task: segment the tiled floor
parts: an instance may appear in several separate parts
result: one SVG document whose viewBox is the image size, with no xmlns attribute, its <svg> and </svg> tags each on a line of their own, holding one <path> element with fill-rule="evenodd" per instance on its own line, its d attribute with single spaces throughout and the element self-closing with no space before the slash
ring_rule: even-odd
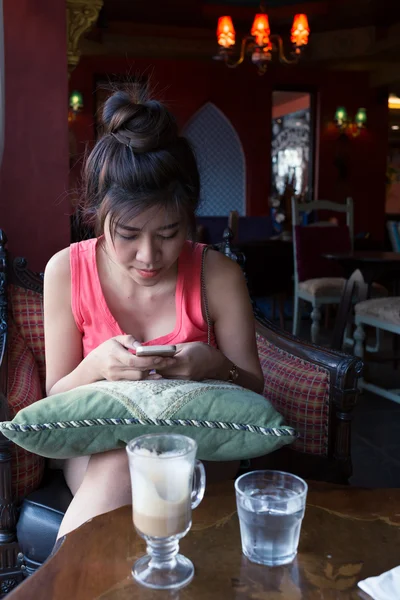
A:
<svg viewBox="0 0 400 600">
<path fill-rule="evenodd" d="M 355 410 L 352 431 L 352 444 L 353 474 L 350 484 L 365 487 L 400 487 L 400 404 L 390 401 L 368 392 L 360 395 L 358 404 Z M 380 364 L 371 362 L 368 369 L 368 379 L 387 388 L 400 388 L 400 367 L 395 371 L 391 363 Z M 310 326 L 310 321 L 303 321 L 301 331 L 301 337 L 309 340 Z M 383 348 L 386 354 L 391 352 L 391 338 L 389 334 L 383 341 Z M 329 344 L 331 332 L 324 331 L 322 337 L 322 343 Z M 291 328 L 291 320 L 286 322 L 287 329 Z"/>
</svg>

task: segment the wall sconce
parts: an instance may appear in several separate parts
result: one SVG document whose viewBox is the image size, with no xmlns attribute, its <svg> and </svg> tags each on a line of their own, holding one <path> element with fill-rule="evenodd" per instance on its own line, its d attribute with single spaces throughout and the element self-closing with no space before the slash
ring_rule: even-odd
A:
<svg viewBox="0 0 400 600">
<path fill-rule="evenodd" d="M 284 53 L 283 42 L 280 35 L 270 33 L 269 19 L 261 2 L 260 13 L 255 15 L 250 34 L 242 38 L 240 54 L 236 61 L 233 57 L 233 53 L 236 35 L 231 16 L 223 16 L 218 19 L 217 38 L 220 49 L 214 59 L 224 61 L 228 67 L 235 68 L 243 62 L 246 56 L 250 56 L 252 61 L 256 66 L 260 75 L 266 72 L 268 63 L 272 60 L 272 53 L 277 53 L 280 62 L 287 64 L 297 64 L 304 48 L 308 43 L 310 31 L 306 14 L 295 14 L 291 31 L 291 41 L 293 45 L 292 58 L 287 58 Z"/>
<path fill-rule="evenodd" d="M 83 107 L 83 98 L 82 94 L 78 91 L 74 90 L 70 95 L 69 99 L 69 103 L 70 113 L 69 120 L 73 120 L 75 119 L 77 114 Z"/>
<path fill-rule="evenodd" d="M 389 109 L 394 109 L 396 110 L 400 109 L 400 98 L 394 94 L 390 94 L 388 100 L 388 105 Z"/>
<path fill-rule="evenodd" d="M 365 128 L 367 120 L 367 114 L 365 108 L 359 108 L 353 120 L 348 117 L 346 109 L 343 107 L 338 107 L 336 111 L 334 119 L 337 127 L 341 133 L 353 135 L 351 136 L 356 137 L 361 134 L 361 130 Z"/>
</svg>

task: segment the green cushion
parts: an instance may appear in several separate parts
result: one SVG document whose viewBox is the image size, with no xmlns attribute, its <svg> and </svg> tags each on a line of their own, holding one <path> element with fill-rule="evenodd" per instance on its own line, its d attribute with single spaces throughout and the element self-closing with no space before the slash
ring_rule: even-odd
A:
<svg viewBox="0 0 400 600">
<path fill-rule="evenodd" d="M 142 434 L 163 432 L 185 434 L 198 442 L 198 457 L 205 460 L 234 460 L 254 457 L 266 454 L 297 439 L 295 429 L 283 425 L 283 418 L 263 396 L 226 382 L 214 381 L 193 382 L 161 379 L 153 381 L 121 381 L 113 382 L 103 381 L 83 386 L 43 399 L 20 411 L 11 422 L 0 422 L 0 429 L 5 436 L 26 449 L 49 458 L 66 458 L 97 453 L 125 446 L 128 441 Z"/>
</svg>

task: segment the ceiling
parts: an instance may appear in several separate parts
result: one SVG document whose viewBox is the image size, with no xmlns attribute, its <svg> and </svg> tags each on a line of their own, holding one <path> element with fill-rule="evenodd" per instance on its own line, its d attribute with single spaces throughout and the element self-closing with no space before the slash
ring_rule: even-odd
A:
<svg viewBox="0 0 400 600">
<path fill-rule="evenodd" d="M 272 32 L 280 34 L 287 40 L 294 14 L 303 12 L 307 14 L 311 30 L 310 44 L 303 62 L 318 63 L 329 69 L 365 70 L 371 72 L 371 84 L 375 86 L 392 85 L 395 92 L 400 93 L 400 0 L 308 0 L 302 3 L 295 0 L 269 0 L 266 4 Z M 179 54 L 195 57 L 212 55 L 216 48 L 215 33 L 217 18 L 223 14 L 231 14 L 239 38 L 248 32 L 259 5 L 258 0 L 152 0 L 105 0 L 95 30 L 86 37 L 91 43 L 83 51 L 111 54 L 115 51 L 126 55 L 150 52 L 169 52 L 168 46 L 175 46 L 171 54 L 179 58 Z M 103 44 L 103 48 L 94 48 L 94 43 Z"/>
<path fill-rule="evenodd" d="M 256 0 L 172 0 L 154 0 L 150 2 L 146 0 L 104 0 L 104 6 L 101 17 L 103 24 L 112 21 L 152 22 L 161 24 L 209 26 L 215 26 L 215 20 L 221 13 L 221 8 L 224 12 L 233 15 L 236 20 L 245 22 L 252 18 L 255 12 L 259 12 L 260 1 Z M 297 0 L 270 0 L 265 3 L 266 11 L 280 23 L 292 18 L 297 12 L 306 12 L 309 17 L 310 23 L 314 30 L 331 30 L 354 26 L 372 25 L 383 27 L 391 25 L 400 15 L 400 2 L 396 0 L 308 0 L 302 3 Z"/>
</svg>

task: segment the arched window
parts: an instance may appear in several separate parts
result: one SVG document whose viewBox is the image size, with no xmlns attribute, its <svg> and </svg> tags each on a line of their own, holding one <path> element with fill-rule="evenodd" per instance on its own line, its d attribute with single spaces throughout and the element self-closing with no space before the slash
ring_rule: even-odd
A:
<svg viewBox="0 0 400 600">
<path fill-rule="evenodd" d="M 197 111 L 186 125 L 183 132 L 194 148 L 199 166 L 201 182 L 201 204 L 198 211 L 198 216 L 228 216 L 231 210 L 237 210 L 240 216 L 246 214 L 246 173 L 244 152 L 238 135 L 231 123 L 223 113 L 212 103 L 207 103 Z"/>
</svg>

